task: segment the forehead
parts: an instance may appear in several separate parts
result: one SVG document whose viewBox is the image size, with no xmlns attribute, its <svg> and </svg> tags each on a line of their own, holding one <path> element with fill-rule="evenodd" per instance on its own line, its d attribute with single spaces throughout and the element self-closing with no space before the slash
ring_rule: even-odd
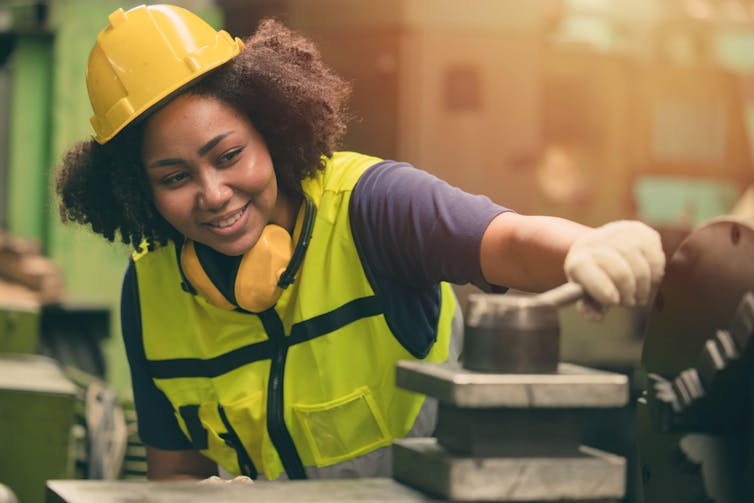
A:
<svg viewBox="0 0 754 503">
<path fill-rule="evenodd" d="M 254 134 L 255 130 L 248 119 L 233 107 L 225 102 L 210 96 L 191 94 L 184 94 L 176 98 L 150 116 L 145 123 L 143 141 L 142 146 L 145 154 L 156 149 L 161 150 L 165 147 L 206 141 L 220 133 L 232 132 Z"/>
<path fill-rule="evenodd" d="M 229 104 L 217 98 L 205 95 L 189 94 L 183 94 L 172 100 L 150 116 L 146 123 L 146 129 L 158 127 L 167 122 L 179 119 L 202 122 L 208 124 L 221 120 L 233 120 L 244 121 L 245 117 Z M 181 124 L 171 124 L 176 126 Z"/>
</svg>

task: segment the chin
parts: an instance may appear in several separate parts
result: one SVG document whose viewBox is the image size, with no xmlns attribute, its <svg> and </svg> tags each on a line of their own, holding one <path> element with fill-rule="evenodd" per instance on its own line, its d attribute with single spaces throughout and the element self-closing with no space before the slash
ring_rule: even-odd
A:
<svg viewBox="0 0 754 503">
<path fill-rule="evenodd" d="M 218 252 L 228 256 L 239 256 L 244 254 L 253 247 L 257 240 L 243 240 L 243 241 L 227 244 L 223 244 L 213 247 Z"/>
</svg>

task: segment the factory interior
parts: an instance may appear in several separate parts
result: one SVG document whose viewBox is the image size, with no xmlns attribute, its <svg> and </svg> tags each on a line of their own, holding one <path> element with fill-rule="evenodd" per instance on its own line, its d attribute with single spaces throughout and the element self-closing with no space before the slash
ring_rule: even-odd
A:
<svg viewBox="0 0 754 503">
<path fill-rule="evenodd" d="M 61 223 L 54 186 L 54 171 L 71 145 L 92 135 L 85 74 L 91 44 L 111 12 L 145 3 L 131 0 L 0 0 L 0 503 L 323 501 L 589 501 L 639 503 L 754 502 L 754 179 L 754 0 L 174 0 L 235 37 L 251 36 L 261 19 L 273 17 L 315 42 L 327 64 L 352 85 L 349 128 L 341 148 L 412 164 L 472 194 L 481 194 L 522 214 L 559 216 L 593 227 L 617 220 L 640 220 L 659 232 L 668 267 L 650 305 L 640 308 L 613 307 L 598 321 L 585 320 L 577 308 L 578 295 L 563 290 L 555 303 L 520 291 L 492 297 L 469 285 L 452 285 L 463 313 L 491 305 L 490 316 L 465 317 L 465 335 L 477 334 L 459 366 L 434 368 L 422 362 L 399 362 L 395 386 L 438 400 L 439 422 L 434 438 L 394 440 L 392 477 L 221 484 L 147 480 L 146 449 L 139 437 L 120 320 L 121 285 L 132 247 L 103 240 L 85 227 Z M 495 312 L 514 312 L 513 318 L 495 319 Z M 532 331 L 549 335 L 533 345 Z"/>
</svg>

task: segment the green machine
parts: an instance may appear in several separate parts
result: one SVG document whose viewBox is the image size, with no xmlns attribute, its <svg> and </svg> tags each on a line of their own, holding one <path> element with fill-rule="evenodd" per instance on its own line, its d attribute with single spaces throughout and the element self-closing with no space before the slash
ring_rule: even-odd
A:
<svg viewBox="0 0 754 503">
<path fill-rule="evenodd" d="M 10 488 L 21 502 L 44 502 L 46 480 L 61 477 L 72 477 L 74 473 L 75 452 L 72 448 L 75 431 L 75 407 L 77 399 L 77 386 L 67 378 L 59 364 L 54 360 L 40 354 L 0 354 L 0 482 Z"/>
<path fill-rule="evenodd" d="M 32 353 L 36 351 L 38 343 L 39 326 L 40 324 L 39 307 L 32 305 L 3 303 L 0 307 L 0 353 Z"/>
</svg>

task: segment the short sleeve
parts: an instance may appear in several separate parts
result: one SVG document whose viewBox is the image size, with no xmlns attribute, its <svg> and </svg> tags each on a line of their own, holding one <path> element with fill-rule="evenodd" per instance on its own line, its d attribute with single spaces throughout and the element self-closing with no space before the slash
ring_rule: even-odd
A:
<svg viewBox="0 0 754 503">
<path fill-rule="evenodd" d="M 428 173 L 405 163 L 384 161 L 367 170 L 356 185 L 351 198 L 350 216 L 352 232 L 363 261 L 375 275 L 396 278 L 418 288 L 444 281 L 459 284 L 472 283 L 487 292 L 493 287 L 485 281 L 481 270 L 480 253 L 482 236 L 493 218 L 502 212 L 511 210 L 494 203 L 486 196 L 469 194 Z"/>
</svg>

